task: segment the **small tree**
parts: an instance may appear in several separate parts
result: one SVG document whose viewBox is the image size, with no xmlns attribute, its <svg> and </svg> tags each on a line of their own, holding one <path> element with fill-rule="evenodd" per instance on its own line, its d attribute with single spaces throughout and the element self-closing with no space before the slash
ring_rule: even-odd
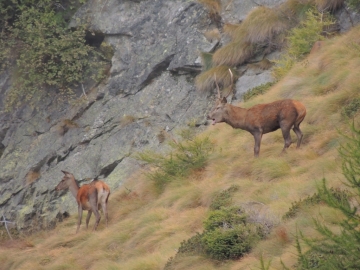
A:
<svg viewBox="0 0 360 270">
<path fill-rule="evenodd" d="M 273 73 L 274 77 L 278 80 L 285 76 L 293 66 L 296 63 L 304 59 L 305 56 L 310 52 L 312 47 L 316 41 L 325 39 L 323 32 L 324 28 L 334 23 L 334 22 L 330 14 L 326 13 L 322 13 L 314 8 L 310 8 L 306 13 L 306 19 L 299 24 L 301 25 L 290 30 L 289 34 L 287 38 L 287 48 L 286 52 L 282 55 L 280 59 L 276 61 L 276 65 Z"/>
<path fill-rule="evenodd" d="M 346 184 L 350 190 L 349 195 L 338 197 L 327 187 L 325 179 L 323 180 L 322 185 L 319 189 L 319 193 L 324 201 L 331 207 L 337 209 L 346 217 L 337 224 L 341 229 L 339 233 L 335 232 L 327 226 L 315 220 L 315 229 L 322 235 L 321 239 L 309 239 L 305 237 L 300 233 L 300 236 L 311 249 L 304 254 L 298 241 L 297 246 L 299 257 L 297 269 L 359 269 L 360 261 L 360 233 L 359 229 L 360 223 L 360 216 L 357 211 L 357 207 L 350 203 L 349 198 L 360 199 L 360 129 L 357 129 L 353 123 L 351 126 L 352 136 L 343 135 L 346 141 L 339 149 L 340 156 L 343 158 L 342 167 L 343 173 L 347 181 Z"/>
</svg>

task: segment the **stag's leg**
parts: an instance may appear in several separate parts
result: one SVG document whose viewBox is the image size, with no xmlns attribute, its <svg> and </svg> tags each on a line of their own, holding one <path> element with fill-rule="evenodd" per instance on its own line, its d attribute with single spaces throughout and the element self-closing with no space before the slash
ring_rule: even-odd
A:
<svg viewBox="0 0 360 270">
<path fill-rule="evenodd" d="M 92 210 L 89 210 L 87 215 L 86 222 L 86 229 L 88 229 L 88 226 L 90 218 L 92 214 Z"/>
<path fill-rule="evenodd" d="M 289 149 L 289 145 L 290 146 L 292 142 L 291 141 L 290 128 L 286 127 L 281 127 L 282 132 L 284 140 L 284 147 L 282 151 L 283 152 L 285 152 L 288 147 Z"/>
<path fill-rule="evenodd" d="M 295 148 L 299 148 L 301 144 L 303 136 L 303 134 L 299 127 L 299 125 L 294 125 L 293 130 L 295 133 L 297 137 L 297 147 Z"/>
<path fill-rule="evenodd" d="M 256 133 L 253 134 L 255 141 L 254 152 L 254 156 L 257 157 L 259 156 L 260 148 L 261 141 L 262 137 L 262 133 L 260 132 Z"/>
<path fill-rule="evenodd" d="M 82 218 L 82 214 L 83 210 L 82 211 L 82 207 L 79 203 L 78 208 L 78 221 L 76 233 L 78 233 L 81 223 Z"/>
</svg>

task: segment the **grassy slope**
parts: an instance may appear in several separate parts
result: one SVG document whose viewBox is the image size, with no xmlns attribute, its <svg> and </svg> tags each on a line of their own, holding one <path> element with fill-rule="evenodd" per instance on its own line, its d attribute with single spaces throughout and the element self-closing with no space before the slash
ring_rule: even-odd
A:
<svg viewBox="0 0 360 270">
<path fill-rule="evenodd" d="M 77 215 L 73 215 L 54 230 L 33 235 L 12 243 L 0 243 L 0 269 L 162 269 L 169 257 L 174 256 L 181 241 L 187 239 L 196 233 L 202 231 L 202 223 L 205 218 L 214 193 L 227 188 L 234 184 L 240 187 L 233 199 L 235 204 L 242 204 L 251 201 L 256 201 L 264 204 L 266 214 L 278 222 L 278 227 L 247 256 L 239 260 L 219 264 L 201 257 L 186 257 L 178 264 L 176 269 L 258 269 L 260 256 L 264 257 L 265 261 L 272 260 L 271 269 L 281 269 L 280 259 L 290 268 L 296 261 L 296 251 L 294 247 L 294 235 L 298 227 L 308 236 L 316 234 L 312 228 L 312 216 L 330 223 L 340 217 L 334 211 L 322 205 L 303 211 L 295 218 L 285 222 L 281 222 L 281 217 L 289 208 L 292 202 L 313 194 L 316 190 L 316 186 L 324 176 L 332 187 L 342 187 L 341 160 L 337 152 L 339 141 L 338 129 L 346 133 L 348 129 L 347 121 L 341 115 L 341 110 L 351 99 L 359 97 L 360 77 L 357 72 L 360 66 L 360 49 L 359 42 L 360 28 L 356 28 L 346 35 L 327 41 L 323 48 L 295 67 L 290 74 L 276 85 L 267 93 L 240 105 L 245 107 L 282 98 L 294 98 L 302 101 L 307 108 L 307 116 L 301 126 L 305 135 L 303 147 L 296 151 L 294 143 L 285 155 L 279 155 L 283 146 L 283 140 L 280 131 L 264 135 L 259 159 L 253 159 L 253 138 L 249 133 L 239 130 L 235 130 L 224 124 L 209 127 L 203 135 L 209 136 L 217 148 L 206 169 L 195 173 L 185 181 L 170 184 L 163 194 L 157 196 L 152 186 L 139 171 L 124 185 L 132 190 L 130 194 L 123 188 L 112 193 L 109 203 L 110 226 L 106 230 L 102 221 L 97 232 L 93 233 L 82 227 L 79 234 L 74 235 Z"/>
</svg>

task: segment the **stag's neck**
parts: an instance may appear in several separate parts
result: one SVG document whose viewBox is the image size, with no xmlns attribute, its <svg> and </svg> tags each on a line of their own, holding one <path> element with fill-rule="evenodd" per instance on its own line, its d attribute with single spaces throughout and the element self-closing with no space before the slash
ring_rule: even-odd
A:
<svg viewBox="0 0 360 270">
<path fill-rule="evenodd" d="M 69 189 L 72 194 L 75 198 L 77 198 L 77 194 L 79 189 L 79 187 L 75 179 L 73 178 L 70 185 L 69 184 Z"/>
<path fill-rule="evenodd" d="M 229 104 L 228 108 L 228 112 L 226 116 L 225 117 L 225 122 L 234 128 L 246 129 L 246 123 L 247 109 L 246 109 Z"/>
</svg>

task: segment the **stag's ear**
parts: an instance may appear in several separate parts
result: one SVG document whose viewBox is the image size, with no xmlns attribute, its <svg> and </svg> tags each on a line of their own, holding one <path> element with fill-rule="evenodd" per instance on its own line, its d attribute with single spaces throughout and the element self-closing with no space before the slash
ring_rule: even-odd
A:
<svg viewBox="0 0 360 270">
<path fill-rule="evenodd" d="M 69 174 L 69 172 L 61 170 L 65 175 L 68 174 Z"/>
<path fill-rule="evenodd" d="M 225 98 L 224 96 L 221 100 L 221 103 L 226 104 L 227 102 L 226 96 Z"/>
</svg>

